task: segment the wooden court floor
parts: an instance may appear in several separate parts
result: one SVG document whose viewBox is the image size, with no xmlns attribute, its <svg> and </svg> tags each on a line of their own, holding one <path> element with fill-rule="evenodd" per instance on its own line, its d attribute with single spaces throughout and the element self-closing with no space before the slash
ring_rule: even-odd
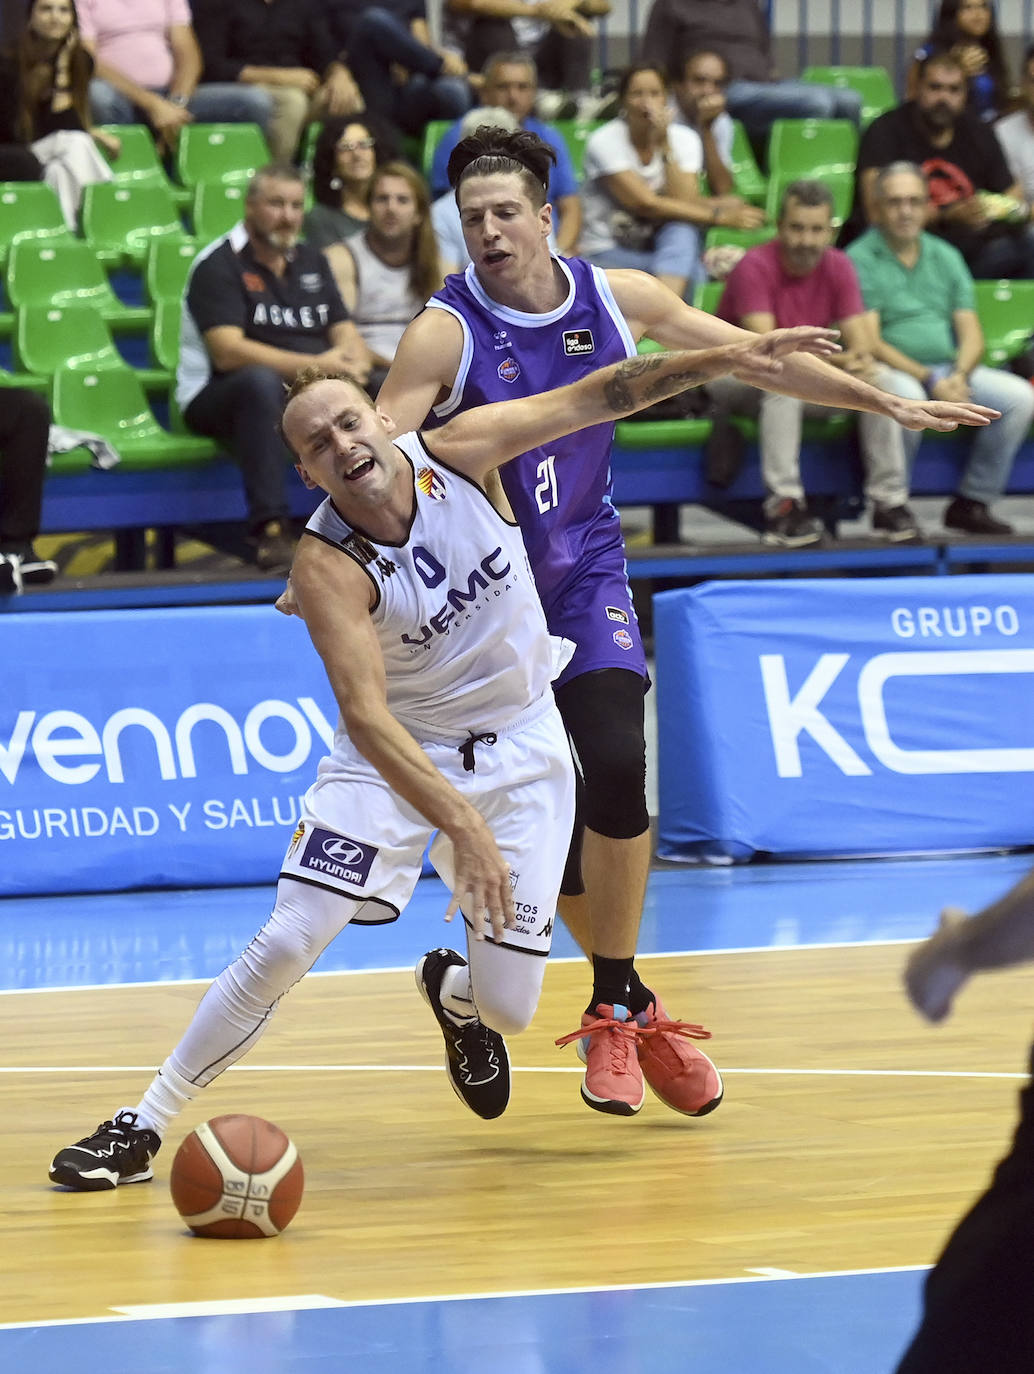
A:
<svg viewBox="0 0 1034 1374">
<path fill-rule="evenodd" d="M 0 1322 L 35 1322 L 97 1316 L 140 1305 L 310 1294 L 353 1300 L 726 1278 L 774 1270 L 801 1273 L 926 1264 L 1007 1145 L 1030 1038 L 1031 978 L 1021 969 L 971 986 L 952 1022 L 935 1030 L 920 1024 L 900 994 L 903 943 L 833 948 L 794 948 L 650 958 L 641 965 L 673 1012 L 713 1028 L 712 1053 L 726 1074 L 726 1100 L 717 1112 L 699 1121 L 679 1117 L 650 1096 L 640 1116 L 626 1121 L 592 1113 L 580 1101 L 574 1048 L 555 1050 L 552 1039 L 578 1025 L 587 972 L 579 960 L 551 962 L 537 1020 L 510 1048 L 516 1072 L 510 1109 L 498 1122 L 479 1122 L 456 1100 L 443 1077 L 440 1036 L 407 971 L 312 975 L 286 998 L 265 1037 L 241 1067 L 219 1079 L 174 1127 L 156 1163 L 156 1182 L 99 1194 L 70 1195 L 50 1187 L 46 1168 L 54 1152 L 137 1098 L 188 1019 L 204 985 L 178 984 L 30 991 L 0 996 L 0 1145 L 6 1165 L 0 1269 Z M 232 1110 L 276 1120 L 295 1139 L 305 1162 L 307 1191 L 297 1219 L 280 1239 L 231 1243 L 190 1238 L 170 1204 L 166 1178 L 176 1144 L 196 1122 Z"/>
</svg>

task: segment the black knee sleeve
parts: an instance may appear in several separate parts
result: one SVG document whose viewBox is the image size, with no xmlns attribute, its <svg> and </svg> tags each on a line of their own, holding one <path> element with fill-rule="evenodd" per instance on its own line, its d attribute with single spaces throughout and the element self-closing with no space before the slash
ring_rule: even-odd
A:
<svg viewBox="0 0 1034 1374">
<path fill-rule="evenodd" d="M 644 698 L 647 684 L 639 674 L 622 669 L 603 669 L 575 677 L 555 691 L 558 706 L 573 745 L 584 783 L 579 821 L 597 833 L 613 839 L 632 839 L 649 828 L 645 786 L 646 763 L 644 721 Z"/>
</svg>

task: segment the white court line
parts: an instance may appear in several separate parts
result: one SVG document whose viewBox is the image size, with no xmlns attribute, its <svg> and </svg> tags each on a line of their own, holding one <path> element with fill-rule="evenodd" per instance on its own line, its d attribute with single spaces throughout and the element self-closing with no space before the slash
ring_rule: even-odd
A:
<svg viewBox="0 0 1034 1374">
<path fill-rule="evenodd" d="M 865 1077 L 893 1078 L 978 1079 L 1025 1081 L 1030 1077 L 1024 1072 L 886 1069 L 762 1067 L 740 1068 L 721 1065 L 722 1075 Z M 232 1065 L 225 1073 L 285 1072 L 289 1073 L 441 1073 L 445 1071 L 441 1064 L 421 1065 L 390 1064 L 358 1065 L 249 1064 Z M 0 1075 L 153 1073 L 155 1065 L 73 1066 L 1 1066 Z M 584 1074 L 584 1068 L 579 1064 L 568 1066 L 511 1066 L 511 1073 Z"/>
<path fill-rule="evenodd" d="M 917 944 L 928 937 L 924 936 L 876 940 L 861 940 L 683 950 L 637 953 L 635 962 L 640 963 L 646 960 L 675 958 L 690 959 L 718 955 L 790 953 L 801 951 L 903 946 Z M 218 974 L 209 977 L 182 979 L 165 979 L 14 988 L 0 988 L 0 997 L 36 994 L 46 994 L 133 988 L 208 986 Z M 412 963 L 399 966 L 392 966 L 314 971 L 305 975 L 306 979 L 345 977 L 364 975 L 412 973 Z M 582 956 L 549 957 L 550 965 L 582 963 L 586 962 Z"/>
<path fill-rule="evenodd" d="M 702 1287 L 767 1283 L 798 1282 L 802 1280 L 879 1276 L 886 1274 L 926 1272 L 931 1266 L 925 1264 L 852 1270 L 791 1273 L 780 1271 L 691 1280 L 562 1288 L 551 1288 L 451 1294 L 432 1294 L 416 1297 L 348 1300 L 331 1299 L 321 1295 L 308 1295 L 295 1299 L 296 1310 L 287 1306 L 292 1300 L 281 1298 L 244 1300 L 234 1306 L 234 1311 L 260 1313 L 265 1311 L 304 1310 L 310 1307 L 360 1308 L 485 1300 L 530 1298 L 617 1292 L 662 1291 Z M 183 1310 L 196 1304 L 170 1304 L 164 1307 L 123 1307 L 110 1309 L 118 1315 L 82 1318 L 0 1323 L 0 1331 L 155 1319 L 191 1314 Z"/>
</svg>

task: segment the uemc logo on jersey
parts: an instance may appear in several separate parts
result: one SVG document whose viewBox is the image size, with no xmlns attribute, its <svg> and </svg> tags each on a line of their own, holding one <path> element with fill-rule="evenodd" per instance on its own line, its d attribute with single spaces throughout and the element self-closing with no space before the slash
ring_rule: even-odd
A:
<svg viewBox="0 0 1034 1374">
<path fill-rule="evenodd" d="M 376 847 L 320 828 L 313 828 L 299 863 L 302 867 L 335 879 L 362 886 L 367 882 L 374 859 L 379 851 Z"/>
<path fill-rule="evenodd" d="M 503 583 L 511 572 L 511 565 L 500 546 L 487 555 L 467 576 L 465 585 L 457 584 L 443 593 L 444 600 L 439 610 L 413 633 L 402 633 L 401 642 L 414 647 L 427 646 L 435 636 L 447 634 L 456 618 L 470 613 L 482 599 L 486 597 L 493 585 Z M 417 574 L 427 588 L 433 590 L 442 586 L 450 576 L 447 570 L 426 546 L 414 545 L 412 552 L 413 565 Z"/>
</svg>

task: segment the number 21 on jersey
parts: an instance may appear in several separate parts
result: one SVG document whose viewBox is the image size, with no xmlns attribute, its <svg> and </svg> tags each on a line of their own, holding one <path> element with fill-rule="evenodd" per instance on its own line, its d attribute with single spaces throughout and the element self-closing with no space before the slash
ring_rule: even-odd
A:
<svg viewBox="0 0 1034 1374">
<path fill-rule="evenodd" d="M 535 497 L 540 513 L 545 513 L 558 506 L 558 494 L 555 467 L 555 455 L 549 455 L 538 464 L 536 475 L 539 480 L 535 490 Z"/>
</svg>

